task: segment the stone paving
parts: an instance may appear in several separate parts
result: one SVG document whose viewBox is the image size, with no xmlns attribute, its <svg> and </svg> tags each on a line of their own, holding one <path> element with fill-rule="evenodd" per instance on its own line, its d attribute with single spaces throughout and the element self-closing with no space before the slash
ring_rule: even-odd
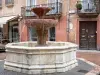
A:
<svg viewBox="0 0 100 75">
<path fill-rule="evenodd" d="M 84 58 L 86 61 L 87 63 L 89 61 L 97 65 L 94 65 L 95 68 L 91 70 L 91 71 L 86 74 L 87 75 L 100 75 L 100 51 L 94 51 L 96 50 L 92 51 L 86 51 L 88 50 L 84 51 L 78 51 L 77 54 L 77 58 Z"/>
<path fill-rule="evenodd" d="M 86 74 L 87 75 L 100 75 L 100 66 L 96 66 L 95 68 Z"/>
<path fill-rule="evenodd" d="M 83 58 L 98 65 L 100 66 L 100 51 L 78 51 L 77 54 L 77 58 Z"/>
<path fill-rule="evenodd" d="M 0 60 L 4 60 L 6 58 L 6 54 L 7 53 L 3 52 L 1 53 L 0 54 Z"/>
</svg>

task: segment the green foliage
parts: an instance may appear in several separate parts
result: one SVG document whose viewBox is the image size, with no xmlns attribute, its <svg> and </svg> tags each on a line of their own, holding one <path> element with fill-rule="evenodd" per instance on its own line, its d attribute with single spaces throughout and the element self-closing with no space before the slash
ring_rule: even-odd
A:
<svg viewBox="0 0 100 75">
<path fill-rule="evenodd" d="M 77 3 L 76 6 L 77 9 L 80 10 L 82 9 L 82 4 L 81 3 Z"/>
</svg>

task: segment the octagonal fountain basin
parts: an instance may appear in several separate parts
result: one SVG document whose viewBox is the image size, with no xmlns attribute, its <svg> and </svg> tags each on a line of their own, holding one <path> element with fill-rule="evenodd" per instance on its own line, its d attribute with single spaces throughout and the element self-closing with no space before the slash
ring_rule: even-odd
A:
<svg viewBox="0 0 100 75">
<path fill-rule="evenodd" d="M 39 46 L 35 46 L 37 45 L 37 42 L 33 42 L 29 41 L 31 42 L 25 42 L 15 43 L 11 43 L 6 45 L 6 50 L 7 54 L 4 66 L 6 70 L 11 70 L 24 73 L 29 74 L 36 74 L 49 73 L 60 72 L 64 72 L 69 70 L 73 68 L 78 65 L 76 58 L 76 55 L 77 45 L 72 43 L 66 42 L 46 42 L 48 46 L 42 46 L 44 47 Z"/>
</svg>

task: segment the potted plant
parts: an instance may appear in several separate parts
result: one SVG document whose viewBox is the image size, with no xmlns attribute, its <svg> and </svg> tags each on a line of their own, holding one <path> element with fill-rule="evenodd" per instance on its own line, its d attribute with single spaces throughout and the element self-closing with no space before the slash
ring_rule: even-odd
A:
<svg viewBox="0 0 100 75">
<path fill-rule="evenodd" d="M 81 3 L 77 3 L 76 6 L 77 10 L 81 10 L 82 8 L 82 4 Z"/>
</svg>

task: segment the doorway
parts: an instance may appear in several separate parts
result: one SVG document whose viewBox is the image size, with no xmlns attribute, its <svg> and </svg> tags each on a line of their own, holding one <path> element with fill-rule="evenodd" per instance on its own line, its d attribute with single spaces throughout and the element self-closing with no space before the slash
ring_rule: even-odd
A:
<svg viewBox="0 0 100 75">
<path fill-rule="evenodd" d="M 10 42 L 18 42 L 19 40 L 19 35 L 18 24 L 14 24 L 10 26 L 9 27 L 9 38 Z"/>
<path fill-rule="evenodd" d="M 12 28 L 12 42 L 18 42 L 19 40 L 19 36 L 18 29 L 18 25 L 14 26 Z"/>
<path fill-rule="evenodd" d="M 80 43 L 79 47 L 80 49 L 91 50 L 96 50 L 97 48 L 97 22 L 95 21 L 80 21 L 79 25 L 80 23 L 80 33 L 79 31 L 80 35 L 79 38 L 80 36 Z"/>
</svg>

